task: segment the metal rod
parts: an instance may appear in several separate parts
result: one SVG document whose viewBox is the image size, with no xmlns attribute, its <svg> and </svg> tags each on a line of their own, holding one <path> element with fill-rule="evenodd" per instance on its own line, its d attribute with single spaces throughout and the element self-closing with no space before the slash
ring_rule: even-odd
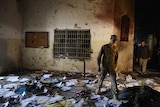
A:
<svg viewBox="0 0 160 107">
<path fill-rule="evenodd" d="M 85 61 L 84 59 L 84 77 L 85 79 L 85 71 L 86 67 L 85 66 L 86 66 Z"/>
</svg>

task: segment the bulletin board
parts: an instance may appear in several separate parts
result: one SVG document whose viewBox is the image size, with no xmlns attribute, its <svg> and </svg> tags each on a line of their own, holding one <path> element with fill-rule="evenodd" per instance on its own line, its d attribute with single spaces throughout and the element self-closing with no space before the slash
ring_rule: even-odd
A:
<svg viewBox="0 0 160 107">
<path fill-rule="evenodd" d="M 48 38 L 48 32 L 26 32 L 25 35 L 26 39 L 25 44 L 26 42 L 26 47 L 35 48 L 48 48 L 49 47 Z"/>
</svg>

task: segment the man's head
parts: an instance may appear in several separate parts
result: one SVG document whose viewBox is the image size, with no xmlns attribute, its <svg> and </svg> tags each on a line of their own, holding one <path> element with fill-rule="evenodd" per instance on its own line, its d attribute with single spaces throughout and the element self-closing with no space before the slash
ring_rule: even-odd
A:
<svg viewBox="0 0 160 107">
<path fill-rule="evenodd" d="M 111 35 L 111 39 L 110 37 L 111 43 L 115 43 L 117 40 L 117 36 L 115 35 Z"/>
<path fill-rule="evenodd" d="M 142 47 L 145 46 L 145 41 L 143 39 L 141 42 Z"/>
</svg>

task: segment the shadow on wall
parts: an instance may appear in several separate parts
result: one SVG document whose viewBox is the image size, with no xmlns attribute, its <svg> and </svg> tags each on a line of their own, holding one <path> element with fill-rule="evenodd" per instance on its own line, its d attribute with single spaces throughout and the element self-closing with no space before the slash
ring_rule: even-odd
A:
<svg viewBox="0 0 160 107">
<path fill-rule="evenodd" d="M 13 61 L 10 59 L 7 52 L 8 48 L 7 40 L 5 39 L 0 39 L 0 75 L 4 75 L 15 72 L 16 70 L 17 72 L 17 68 Z"/>
</svg>

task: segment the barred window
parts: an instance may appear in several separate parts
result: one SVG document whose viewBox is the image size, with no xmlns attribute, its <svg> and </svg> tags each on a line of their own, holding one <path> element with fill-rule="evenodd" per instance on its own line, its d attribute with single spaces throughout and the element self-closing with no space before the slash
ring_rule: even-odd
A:
<svg viewBox="0 0 160 107">
<path fill-rule="evenodd" d="M 91 37 L 90 30 L 86 29 L 76 30 L 72 29 L 71 31 L 70 29 L 60 30 L 56 29 L 54 32 L 54 57 L 57 58 L 62 58 L 67 57 L 71 59 L 89 59 L 91 55 L 90 56 L 91 52 L 91 47 L 90 43 Z"/>
</svg>

